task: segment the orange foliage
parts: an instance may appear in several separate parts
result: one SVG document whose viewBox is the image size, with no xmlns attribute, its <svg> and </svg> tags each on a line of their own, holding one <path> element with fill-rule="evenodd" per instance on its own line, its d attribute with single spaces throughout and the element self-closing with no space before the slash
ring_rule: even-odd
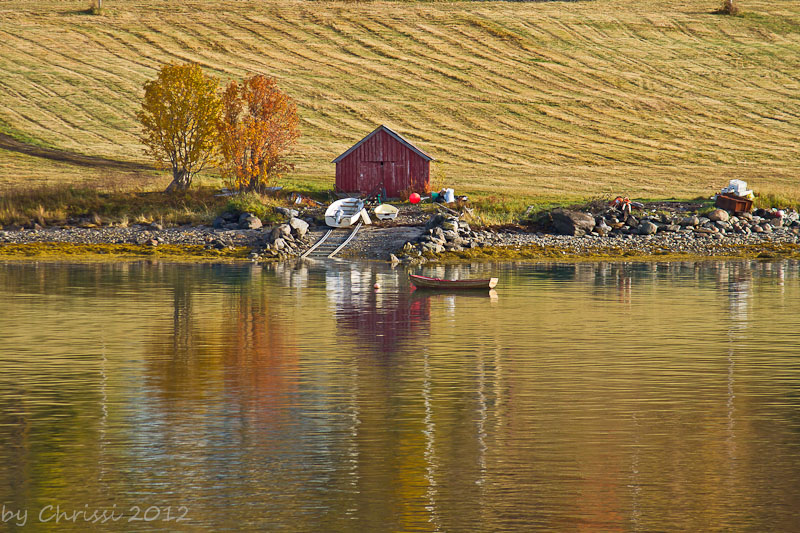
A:
<svg viewBox="0 0 800 533">
<path fill-rule="evenodd" d="M 221 152 L 223 161 L 223 170 L 235 189 L 258 191 L 274 182 L 294 166 L 286 159 L 299 136 L 297 109 L 294 101 L 279 89 L 274 79 L 261 75 L 257 75 L 245 80 L 240 84 L 234 81 L 229 84 L 222 97 L 223 109 L 220 131 Z"/>
</svg>

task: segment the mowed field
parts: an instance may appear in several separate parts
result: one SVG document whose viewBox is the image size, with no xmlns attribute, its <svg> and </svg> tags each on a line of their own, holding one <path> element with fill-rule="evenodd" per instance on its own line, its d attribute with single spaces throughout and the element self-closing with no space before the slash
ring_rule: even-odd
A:
<svg viewBox="0 0 800 533">
<path fill-rule="evenodd" d="M 101 183 L 105 180 L 157 187 L 167 182 L 164 177 L 149 179 L 148 172 L 104 163 L 107 159 L 146 164 L 135 118 L 144 85 L 164 63 L 194 61 L 225 82 L 255 73 L 272 75 L 299 104 L 302 134 L 293 181 L 324 188 L 333 185 L 334 166 L 329 162 L 381 123 L 390 126 L 436 158 L 433 187 L 454 186 L 459 193 L 550 198 L 589 198 L 619 194 L 648 198 L 707 197 L 733 178 L 746 179 L 754 189 L 800 198 L 800 3 L 795 0 L 741 1 L 744 17 L 712 15 L 718 1 L 595 0 L 590 2 L 366 3 L 235 1 L 150 1 L 107 0 L 103 15 L 86 15 L 87 1 L 4 0 L 0 2 L 0 131 L 31 145 L 51 148 L 65 156 L 59 160 L 0 148 L 0 187 L 63 181 Z M 92 164 L 69 154 L 103 157 Z"/>
</svg>

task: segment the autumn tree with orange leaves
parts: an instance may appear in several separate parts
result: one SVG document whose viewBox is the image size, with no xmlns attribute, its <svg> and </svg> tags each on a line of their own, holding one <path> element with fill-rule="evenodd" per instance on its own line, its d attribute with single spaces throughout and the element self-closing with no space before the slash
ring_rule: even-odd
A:
<svg viewBox="0 0 800 533">
<path fill-rule="evenodd" d="M 222 110 L 218 89 L 219 81 L 215 78 L 205 74 L 198 64 L 170 64 L 162 67 L 156 79 L 147 82 L 144 86 L 145 93 L 142 108 L 136 115 L 143 127 L 142 141 L 148 153 L 162 166 L 171 167 L 173 179 L 165 192 L 184 191 L 190 187 L 193 176 L 216 158 L 217 152 L 219 118 Z"/>
<path fill-rule="evenodd" d="M 241 84 L 234 81 L 229 84 L 222 97 L 223 110 L 220 129 L 220 145 L 223 164 L 223 170 L 232 183 L 233 187 L 241 191 L 259 191 L 273 183 L 294 167 L 287 159 L 299 136 L 297 109 L 293 100 L 278 87 L 275 79 L 261 75 L 256 75 L 244 80 Z"/>
</svg>

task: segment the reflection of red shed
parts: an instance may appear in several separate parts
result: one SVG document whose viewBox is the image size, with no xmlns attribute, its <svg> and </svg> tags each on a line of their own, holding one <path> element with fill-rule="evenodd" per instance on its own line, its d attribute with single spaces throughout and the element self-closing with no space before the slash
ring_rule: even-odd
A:
<svg viewBox="0 0 800 533">
<path fill-rule="evenodd" d="M 333 161 L 336 165 L 336 186 L 338 190 L 349 193 L 356 192 L 366 195 L 375 193 L 385 189 L 386 197 L 400 197 L 402 191 L 423 193 L 429 191 L 430 181 L 430 162 L 434 159 L 416 147 L 386 126 L 381 125 Z"/>
</svg>

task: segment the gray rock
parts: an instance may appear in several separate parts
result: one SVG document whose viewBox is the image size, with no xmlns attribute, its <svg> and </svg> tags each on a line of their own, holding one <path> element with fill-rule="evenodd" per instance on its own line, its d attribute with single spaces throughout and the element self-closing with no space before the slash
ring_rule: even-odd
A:
<svg viewBox="0 0 800 533">
<path fill-rule="evenodd" d="M 229 223 L 225 223 L 222 227 L 222 229 L 227 230 L 234 230 L 239 229 L 239 227 L 238 223 L 234 222 L 227 222 Z"/>
<path fill-rule="evenodd" d="M 686 217 L 679 222 L 679 225 L 684 227 L 691 226 L 696 226 L 700 224 L 699 218 L 696 216 L 693 215 Z"/>
<path fill-rule="evenodd" d="M 550 213 L 553 223 L 554 228 L 559 234 L 566 235 L 580 236 L 592 231 L 595 226 L 595 219 L 591 214 L 560 208 L 554 210 Z"/>
<path fill-rule="evenodd" d="M 215 218 L 211 226 L 215 229 L 221 229 L 223 228 L 226 221 L 223 217 L 219 217 Z"/>
<path fill-rule="evenodd" d="M 253 215 L 249 215 L 244 218 L 240 217 L 239 222 L 239 227 L 242 229 L 258 229 L 262 227 L 262 223 L 260 219 Z"/>
<path fill-rule="evenodd" d="M 291 227 L 287 224 L 282 224 L 273 228 L 270 234 L 270 239 L 273 243 L 277 238 L 282 238 L 290 234 L 291 234 Z"/>
<path fill-rule="evenodd" d="M 273 245 L 274 249 L 278 251 L 280 251 L 286 248 L 286 241 L 282 238 L 279 237 L 274 240 Z"/>
<path fill-rule="evenodd" d="M 458 238 L 459 238 L 459 236 L 457 232 L 453 230 L 448 230 L 443 232 L 443 236 L 446 241 L 453 241 Z"/>
<path fill-rule="evenodd" d="M 274 210 L 281 214 L 290 218 L 293 218 L 298 216 L 299 215 L 299 211 L 282 207 L 275 207 Z"/>
<path fill-rule="evenodd" d="M 625 225 L 630 228 L 637 228 L 639 224 L 639 221 L 633 216 L 629 216 L 625 222 Z"/>
<path fill-rule="evenodd" d="M 298 236 L 303 237 L 308 232 L 309 224 L 303 220 L 295 217 L 294 217 L 289 220 L 289 225 L 294 231 Z"/>
<path fill-rule="evenodd" d="M 721 221 L 722 222 L 726 222 L 729 220 L 730 216 L 728 212 L 722 209 L 715 209 L 708 214 L 708 220 L 715 222 Z"/>
<path fill-rule="evenodd" d="M 753 219 L 753 215 L 749 212 L 743 212 L 738 215 L 740 219 L 742 219 L 752 221 Z"/>
<path fill-rule="evenodd" d="M 715 222 L 715 225 L 722 230 L 729 230 L 733 229 L 733 225 L 728 222 L 720 220 Z"/>
<path fill-rule="evenodd" d="M 784 226 L 783 225 L 783 219 L 781 218 L 773 218 L 768 221 L 769 224 L 775 228 Z"/>
<path fill-rule="evenodd" d="M 443 230 L 448 231 L 452 231 L 457 232 L 459 228 L 459 224 L 457 220 L 453 219 L 448 219 L 443 222 L 441 226 Z"/>
<path fill-rule="evenodd" d="M 154 222 L 150 225 L 152 229 L 157 230 L 159 231 L 164 229 L 162 224 L 157 223 Z"/>
<path fill-rule="evenodd" d="M 656 233 L 658 229 L 657 225 L 651 221 L 647 220 L 643 220 L 638 226 L 637 230 L 640 235 L 651 235 Z"/>
<path fill-rule="evenodd" d="M 665 227 L 665 231 L 670 232 L 678 232 L 681 228 L 681 226 L 677 224 L 671 224 Z"/>
<path fill-rule="evenodd" d="M 439 214 L 433 214 L 425 224 L 425 229 L 427 230 L 435 228 L 441 225 L 445 220 L 443 215 Z"/>
</svg>

